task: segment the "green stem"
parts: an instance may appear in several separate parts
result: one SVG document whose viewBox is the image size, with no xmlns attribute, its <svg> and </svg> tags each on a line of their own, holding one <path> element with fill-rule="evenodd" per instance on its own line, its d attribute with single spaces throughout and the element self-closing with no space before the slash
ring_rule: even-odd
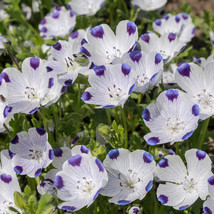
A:
<svg viewBox="0 0 214 214">
<path fill-rule="evenodd" d="M 138 98 L 137 105 L 141 104 L 142 98 L 143 98 L 143 94 L 140 93 L 138 96 Z"/>
<path fill-rule="evenodd" d="M 10 139 L 12 139 L 12 137 L 10 133 L 10 131 L 6 124 L 4 122 L 3 126 L 5 129 Z"/>
<path fill-rule="evenodd" d="M 154 187 L 154 185 L 152 190 L 153 202 L 154 202 L 153 205 L 154 208 L 153 213 L 155 214 L 159 214 L 158 209 L 157 203 L 156 194 Z"/>
<path fill-rule="evenodd" d="M 128 146 L 128 136 L 127 123 L 125 111 L 121 106 L 122 111 L 121 109 L 122 113 L 123 120 L 125 132 L 125 143 L 124 148 L 126 148 L 127 150 Z"/>
<path fill-rule="evenodd" d="M 31 191 L 35 191 L 36 189 L 36 184 L 34 178 L 31 178 L 27 176 L 27 178 L 28 184 L 31 189 Z"/>
<path fill-rule="evenodd" d="M 151 100 L 149 95 L 148 92 L 145 93 L 146 97 L 146 103 L 149 104 L 151 103 Z"/>
<path fill-rule="evenodd" d="M 111 120 L 110 109 L 105 109 L 107 117 L 108 125 L 111 126 Z"/>
<path fill-rule="evenodd" d="M 203 146 L 204 141 L 207 131 L 207 130 L 209 123 L 210 118 L 207 118 L 207 119 L 201 122 L 202 127 L 200 133 L 197 143 L 197 147 L 198 149 L 202 149 L 202 144 Z"/>
<path fill-rule="evenodd" d="M 40 106 L 40 111 L 42 119 L 43 127 L 46 131 L 48 131 L 47 126 L 47 122 L 45 116 L 44 107 L 42 106 Z"/>
<path fill-rule="evenodd" d="M 78 81 L 78 111 L 80 107 L 81 94 L 80 85 L 80 84 Z"/>
</svg>

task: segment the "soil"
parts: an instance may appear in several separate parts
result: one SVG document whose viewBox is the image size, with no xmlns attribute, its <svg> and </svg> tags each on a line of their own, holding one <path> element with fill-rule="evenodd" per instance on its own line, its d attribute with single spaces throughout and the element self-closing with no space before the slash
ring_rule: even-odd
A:
<svg viewBox="0 0 214 214">
<path fill-rule="evenodd" d="M 191 11 L 196 15 L 202 17 L 203 15 L 203 10 L 210 10 L 213 16 L 214 16 L 214 0 L 182 0 L 169 0 L 166 6 L 167 10 L 172 10 L 172 9 L 177 11 L 181 13 L 180 8 L 184 1 L 185 2 L 186 2 L 192 6 L 192 10 Z"/>
</svg>

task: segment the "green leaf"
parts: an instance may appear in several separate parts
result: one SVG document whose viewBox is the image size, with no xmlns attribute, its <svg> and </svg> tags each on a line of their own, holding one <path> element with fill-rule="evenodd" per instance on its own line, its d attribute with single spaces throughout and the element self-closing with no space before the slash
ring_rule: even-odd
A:
<svg viewBox="0 0 214 214">
<path fill-rule="evenodd" d="M 14 196 L 15 205 L 22 210 L 26 207 L 26 200 L 25 202 L 24 198 L 21 193 L 17 192 L 16 193 L 15 191 Z"/>
<path fill-rule="evenodd" d="M 39 201 L 38 206 L 36 212 L 36 214 L 48 214 L 52 211 L 53 207 L 53 205 L 51 203 L 52 199 L 52 195 L 46 194 L 44 195 L 42 195 L 41 199 Z"/>
<path fill-rule="evenodd" d="M 31 188 L 27 185 L 24 190 L 25 194 L 28 196 L 29 196 L 31 192 Z"/>
</svg>

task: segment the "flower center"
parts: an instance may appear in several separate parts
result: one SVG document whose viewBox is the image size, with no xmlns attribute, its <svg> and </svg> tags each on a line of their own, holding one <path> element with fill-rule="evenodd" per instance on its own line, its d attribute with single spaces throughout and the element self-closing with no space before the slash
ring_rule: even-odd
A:
<svg viewBox="0 0 214 214">
<path fill-rule="evenodd" d="M 77 188 L 84 197 L 90 197 L 92 194 L 93 196 L 96 190 L 96 186 L 93 180 L 88 179 L 85 177 L 83 177 L 81 181 L 80 179 L 77 183 Z"/>
<path fill-rule="evenodd" d="M 190 176 L 185 176 L 185 179 L 181 184 L 184 190 L 188 192 L 189 193 L 190 193 L 194 190 L 195 190 L 196 185 L 197 187 L 197 182 L 193 180 L 195 179 L 188 177 Z"/>
<path fill-rule="evenodd" d="M 113 100 L 120 101 L 125 94 L 123 90 L 122 92 L 122 89 L 118 87 L 117 88 L 115 84 L 114 83 L 113 87 L 108 87 L 109 95 L 111 100 Z"/>
<path fill-rule="evenodd" d="M 30 100 L 37 101 L 39 99 L 37 91 L 33 88 L 29 87 L 24 88 L 26 89 L 24 93 L 26 98 Z"/>
<path fill-rule="evenodd" d="M 141 181 L 141 179 L 136 175 L 138 174 L 134 172 L 130 169 L 129 169 L 127 174 L 125 175 L 127 176 L 121 175 L 121 173 L 118 174 L 118 178 L 120 179 L 120 186 L 124 188 L 128 189 L 134 192 L 135 191 L 137 190 L 137 186 Z"/>
<path fill-rule="evenodd" d="M 41 182 L 40 186 L 44 188 L 45 192 L 47 192 L 49 194 L 55 194 L 56 192 L 55 188 L 53 184 L 53 181 L 49 179 L 46 179 L 42 182 Z"/>
<path fill-rule="evenodd" d="M 0 213 L 3 214 L 10 214 L 15 213 L 11 211 L 10 212 L 9 207 L 15 207 L 14 203 L 10 201 L 5 200 L 1 203 L 3 204 L 0 204 Z"/>
<path fill-rule="evenodd" d="M 185 129 L 184 122 L 177 117 L 169 117 L 166 123 L 166 126 L 167 132 L 170 132 L 170 134 L 175 136 L 176 135 L 180 133 L 180 131 Z"/>
<path fill-rule="evenodd" d="M 121 53 L 120 49 L 119 49 L 115 47 L 114 46 L 110 52 L 108 51 L 106 51 L 106 57 L 109 61 L 109 63 L 112 62 L 113 59 L 119 57 L 121 57 L 122 53 Z"/>
<path fill-rule="evenodd" d="M 211 112 L 213 111 L 214 100 L 214 96 L 205 89 L 202 89 L 202 92 L 197 94 L 194 98 L 198 105 L 199 105 L 200 109 Z"/>
<path fill-rule="evenodd" d="M 36 161 L 40 163 L 40 162 L 44 161 L 44 156 L 43 151 L 42 151 L 38 149 L 29 149 L 28 157 L 31 158 L 31 159 Z"/>
<path fill-rule="evenodd" d="M 137 82 L 139 85 L 143 85 L 148 82 L 149 82 L 149 78 L 146 76 L 144 75 L 146 74 L 142 74 L 140 77 L 138 74 L 137 78 Z"/>
</svg>

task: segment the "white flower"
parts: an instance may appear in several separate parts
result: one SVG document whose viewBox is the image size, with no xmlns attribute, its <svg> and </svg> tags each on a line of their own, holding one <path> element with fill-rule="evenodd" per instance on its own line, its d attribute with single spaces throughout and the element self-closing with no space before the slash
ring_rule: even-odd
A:
<svg viewBox="0 0 214 214">
<path fill-rule="evenodd" d="M 46 175 L 44 181 L 41 182 L 37 187 L 37 189 L 40 194 L 44 194 L 46 193 L 51 194 L 55 194 L 56 193 L 55 189 L 54 180 L 57 173 L 62 170 L 62 166 L 64 162 L 68 160 L 70 157 L 75 155 L 84 153 L 90 155 L 91 155 L 90 151 L 89 150 L 86 146 L 82 145 L 77 145 L 79 146 L 75 146 L 71 149 L 67 147 L 63 147 L 57 148 L 54 152 L 54 156 L 52 164 L 55 168 L 56 169 L 51 169 Z"/>
<path fill-rule="evenodd" d="M 68 4 L 68 8 L 73 10 L 76 14 L 81 15 L 91 16 L 95 14 L 103 5 L 105 1 L 106 0 L 86 0 L 82 1 L 76 0 L 71 0 Z"/>
<path fill-rule="evenodd" d="M 61 40 L 59 40 L 56 44 L 51 47 L 51 54 L 54 60 L 55 61 L 48 61 L 46 67 L 48 73 L 50 73 L 59 74 L 58 79 L 58 80 L 61 85 L 68 86 L 72 85 L 73 83 L 76 79 L 79 73 L 84 73 L 85 70 L 88 70 L 88 67 L 81 66 L 78 62 L 76 62 L 78 51 L 76 44 L 80 41 L 76 40 L 75 42 L 69 42 Z"/>
<path fill-rule="evenodd" d="M 120 205 L 125 205 L 130 203 L 138 199 L 141 200 L 144 198 L 148 191 L 150 191 L 153 185 L 153 174 L 155 170 L 155 162 L 151 154 L 143 150 L 138 150 L 131 152 L 125 149 L 114 149 L 109 152 L 104 161 L 104 166 L 108 172 L 109 179 L 107 184 L 101 192 L 102 195 L 112 197 L 108 202 L 113 203 Z"/>
<path fill-rule="evenodd" d="M 157 193 L 158 200 L 163 204 L 167 206 L 171 206 L 175 209 L 179 210 L 183 210 L 187 208 L 193 204 L 199 197 L 203 200 L 205 200 L 208 193 L 208 184 L 207 179 L 212 175 L 211 168 L 211 161 L 208 155 L 203 151 L 195 149 L 192 149 L 185 152 L 185 156 L 187 164 L 187 169 L 185 166 L 181 158 L 177 155 L 169 155 L 164 158 L 159 162 L 157 167 L 156 174 L 161 181 L 166 181 L 166 184 L 161 184 L 158 186 Z"/>
<path fill-rule="evenodd" d="M 63 37 L 67 35 L 68 33 L 72 31 L 76 23 L 76 16 L 73 11 L 69 10 L 67 10 L 63 7 L 56 7 L 56 9 L 51 12 L 52 13 L 46 15 L 42 20 L 39 25 L 40 34 L 44 39 L 48 39 L 58 37 L 58 36 Z"/>
<path fill-rule="evenodd" d="M 146 125 L 151 131 L 151 132 L 145 135 L 144 138 L 149 145 L 163 144 L 169 142 L 172 144 L 179 141 L 183 141 L 190 137 L 198 125 L 199 113 L 199 109 L 198 105 L 191 101 L 190 97 L 185 93 L 179 90 L 174 89 L 170 89 L 163 92 L 157 97 L 156 103 L 150 103 L 147 107 L 143 112 L 142 116 Z"/>
<path fill-rule="evenodd" d="M 14 192 L 16 191 L 21 192 L 21 191 L 16 174 L 13 169 L 12 164 L 12 160 L 11 160 L 13 155 L 7 150 L 2 150 L 0 155 L 1 155 L 0 175 L 0 190 L 1 188 L 0 197 L 0 213 L 4 213 L 9 214 L 14 212 L 8 210 L 9 207 L 13 207 L 17 209 L 14 202 Z"/>
<path fill-rule="evenodd" d="M 137 41 L 138 37 L 138 32 L 137 27 L 134 22 L 126 20 L 123 20 L 117 25 L 116 30 L 116 36 L 114 33 L 111 29 L 107 24 L 103 24 L 90 29 L 90 30 L 87 35 L 87 39 L 88 43 L 84 43 L 82 47 L 81 48 L 81 52 L 87 56 L 95 65 L 100 66 L 98 65 L 103 65 L 111 63 L 115 58 L 122 57 L 123 54 L 128 52 L 132 50 L 134 47 Z"/>
<path fill-rule="evenodd" d="M 82 153 L 71 157 L 64 163 L 62 167 L 62 171 L 57 173 L 55 179 L 55 185 L 58 190 L 58 198 L 65 201 L 57 206 L 61 209 L 69 211 L 76 211 L 80 209 L 85 206 L 90 206 L 98 196 L 101 190 L 106 184 L 108 179 L 106 170 L 100 160 L 90 155 Z"/>
<path fill-rule="evenodd" d="M 162 57 L 159 53 L 155 53 L 153 52 L 149 53 L 137 51 L 133 51 L 128 54 L 129 53 L 125 53 L 122 58 L 122 62 L 127 64 L 131 66 L 131 68 L 135 71 L 132 73 L 134 73 L 136 81 L 135 83 L 135 87 L 133 91 L 137 92 L 144 93 L 152 86 L 156 84 L 160 79 L 162 75 L 163 69 L 163 61 Z"/>
<path fill-rule="evenodd" d="M 158 9 L 164 6 L 167 2 L 167 0 L 132 0 L 131 3 L 136 6 L 141 8 L 142 10 L 146 11 L 150 11 Z"/>
<path fill-rule="evenodd" d="M 134 72 L 129 65 L 125 64 L 113 64 L 115 65 L 108 64 L 110 65 L 94 67 L 93 71 L 89 76 L 89 82 L 91 87 L 87 88 L 82 95 L 81 99 L 86 103 L 99 105 L 98 108 L 110 108 L 116 106 L 124 106 L 124 104 L 133 90 L 135 83 Z"/>
<path fill-rule="evenodd" d="M 179 41 L 177 35 L 174 33 L 166 33 L 162 34 L 159 38 L 155 33 L 148 33 L 146 34 L 142 34 L 139 40 L 139 42 L 142 51 L 147 53 L 149 52 L 153 52 L 160 53 L 163 59 L 165 64 L 172 60 L 175 56 L 176 56 L 185 48 L 186 44 L 183 42 Z"/>
<path fill-rule="evenodd" d="M 214 30 L 213 30 L 211 32 L 210 30 L 209 36 L 210 34 L 211 45 L 214 46 Z"/>
<path fill-rule="evenodd" d="M 210 55 L 206 60 L 204 57 L 197 58 L 199 57 L 193 57 L 194 62 L 198 63 L 198 65 L 199 63 L 201 67 L 204 68 L 205 68 L 205 66 L 211 62 L 214 62 L 214 54 Z"/>
<path fill-rule="evenodd" d="M 173 15 L 169 14 L 165 15 L 162 19 L 157 19 L 157 20 L 153 22 L 153 30 L 157 32 L 161 35 L 165 34 L 166 33 L 175 33 L 178 37 L 179 40 L 186 43 L 191 41 L 191 40 L 194 36 L 196 32 L 196 29 L 193 23 L 191 18 L 188 14 L 184 13 L 179 13 L 181 14 Z"/>
<path fill-rule="evenodd" d="M 6 2 L 2 1 L 0 3 L 0 21 L 9 17 L 7 13 L 5 12 L 4 8 L 7 8 L 8 4 Z"/>
<path fill-rule="evenodd" d="M 52 148 L 48 141 L 48 135 L 46 131 L 44 129 L 40 128 L 30 128 L 27 132 L 23 131 L 17 134 L 14 139 L 10 142 L 10 151 L 15 154 L 15 155 L 12 160 L 12 164 L 16 173 L 23 175 L 27 175 L 26 174 L 30 177 L 36 177 L 40 175 L 42 171 L 42 168 L 45 168 L 52 162 L 54 153 L 53 152 Z"/>
<path fill-rule="evenodd" d="M 177 68 L 178 72 L 176 72 L 175 77 L 177 84 L 184 90 L 189 94 L 191 100 L 199 106 L 200 110 L 200 114 L 199 119 L 203 120 L 213 115 L 214 115 L 214 88 L 213 81 L 214 75 L 213 70 L 214 62 L 210 63 L 209 63 L 203 68 L 193 63 L 184 63 L 180 66 Z"/>
<path fill-rule="evenodd" d="M 13 67 L 4 69 L 1 75 L 5 80 L 7 84 L 8 96 L 6 97 L 8 104 L 8 106 L 12 107 L 12 112 L 15 113 L 22 112 L 27 114 L 31 114 L 37 111 L 46 95 L 49 91 L 54 85 L 55 79 L 49 74 L 45 71 L 44 63 L 41 59 L 32 57 L 33 58 L 27 58 L 23 61 L 22 66 L 22 72 Z"/>
</svg>

